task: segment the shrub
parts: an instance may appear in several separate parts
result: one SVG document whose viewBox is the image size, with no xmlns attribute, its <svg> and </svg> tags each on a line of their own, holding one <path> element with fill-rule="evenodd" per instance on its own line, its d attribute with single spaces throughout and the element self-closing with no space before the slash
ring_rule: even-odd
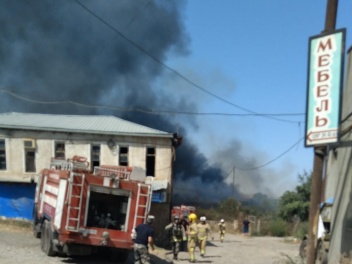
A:
<svg viewBox="0 0 352 264">
<path fill-rule="evenodd" d="M 281 219 L 276 219 L 271 222 L 269 226 L 270 233 L 272 236 L 281 237 L 288 236 L 289 234 L 289 224 L 283 220 Z"/>
<path fill-rule="evenodd" d="M 309 223 L 307 222 L 303 222 L 299 223 L 296 229 L 293 234 L 293 236 L 297 238 L 302 240 L 304 236 L 308 234 L 309 227 Z"/>
</svg>

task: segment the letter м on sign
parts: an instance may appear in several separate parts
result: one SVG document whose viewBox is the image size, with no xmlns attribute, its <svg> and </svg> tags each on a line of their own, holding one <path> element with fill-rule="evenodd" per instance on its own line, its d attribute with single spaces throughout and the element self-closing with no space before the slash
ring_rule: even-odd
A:
<svg viewBox="0 0 352 264">
<path fill-rule="evenodd" d="M 343 70 L 345 47 L 345 29 L 340 29 L 328 34 L 310 37 L 309 42 L 308 70 L 307 91 L 306 114 L 306 131 L 305 147 L 313 147 L 319 145 L 325 145 L 338 142 L 340 133 L 341 103 L 343 76 Z"/>
</svg>

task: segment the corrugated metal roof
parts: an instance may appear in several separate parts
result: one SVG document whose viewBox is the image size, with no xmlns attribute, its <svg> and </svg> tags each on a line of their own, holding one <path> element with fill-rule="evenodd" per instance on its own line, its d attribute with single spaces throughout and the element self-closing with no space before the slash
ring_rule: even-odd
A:
<svg viewBox="0 0 352 264">
<path fill-rule="evenodd" d="M 18 113 L 13 112 L 9 113 L 4 113 L 0 114 L 0 128 L 6 128 L 51 131 L 68 132 L 85 133 L 104 134 L 115 135 L 131 135 L 142 136 L 165 137 L 172 137 L 172 134 L 162 131 L 154 129 L 134 123 L 113 116 L 95 115 L 62 115 L 48 114 L 26 113 Z"/>
</svg>

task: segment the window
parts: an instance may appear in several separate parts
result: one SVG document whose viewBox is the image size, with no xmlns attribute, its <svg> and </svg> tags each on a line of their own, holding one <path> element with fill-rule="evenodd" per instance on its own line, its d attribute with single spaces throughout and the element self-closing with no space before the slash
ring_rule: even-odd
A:
<svg viewBox="0 0 352 264">
<path fill-rule="evenodd" d="M 147 147 L 146 156 L 146 176 L 155 176 L 155 148 L 153 147 Z"/>
<path fill-rule="evenodd" d="M 5 139 L 0 139 L 0 170 L 6 170 L 6 152 Z"/>
<path fill-rule="evenodd" d="M 64 159 L 65 159 L 65 143 L 61 142 L 55 142 L 55 158 Z"/>
<path fill-rule="evenodd" d="M 100 145 L 92 145 L 91 153 L 91 157 L 92 169 L 94 169 L 94 167 L 99 166 L 100 166 Z"/>
<path fill-rule="evenodd" d="M 35 149 L 25 149 L 25 172 L 36 172 L 35 159 Z"/>
<path fill-rule="evenodd" d="M 128 166 L 128 147 L 120 147 L 119 154 L 119 165 L 122 166 Z"/>
<path fill-rule="evenodd" d="M 36 172 L 35 159 L 35 154 L 36 144 L 34 139 L 24 139 L 23 141 L 25 157 L 25 172 Z"/>
</svg>

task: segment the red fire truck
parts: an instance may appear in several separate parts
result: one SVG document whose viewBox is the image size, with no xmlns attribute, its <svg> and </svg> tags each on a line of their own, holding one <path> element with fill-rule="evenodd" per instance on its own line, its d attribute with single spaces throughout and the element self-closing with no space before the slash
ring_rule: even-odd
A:
<svg viewBox="0 0 352 264">
<path fill-rule="evenodd" d="M 171 216 L 175 216 L 176 215 L 181 216 L 182 214 L 184 218 L 187 219 L 190 213 L 195 213 L 196 210 L 194 206 L 180 205 L 182 206 L 174 206 L 172 207 Z"/>
<path fill-rule="evenodd" d="M 41 249 L 47 256 L 53 256 L 60 252 L 69 255 L 89 255 L 101 249 L 110 251 L 121 261 L 127 258 L 129 253 L 133 246 L 131 235 L 133 228 L 139 224 L 145 223 L 150 209 L 152 193 L 151 183 L 146 176 L 144 169 L 124 166 L 103 166 L 95 167 L 93 173 L 85 157 L 75 156 L 71 159 L 65 160 L 51 159 L 50 167 L 41 171 L 37 185 L 35 199 L 33 232 L 35 237 L 41 238 Z"/>
</svg>

